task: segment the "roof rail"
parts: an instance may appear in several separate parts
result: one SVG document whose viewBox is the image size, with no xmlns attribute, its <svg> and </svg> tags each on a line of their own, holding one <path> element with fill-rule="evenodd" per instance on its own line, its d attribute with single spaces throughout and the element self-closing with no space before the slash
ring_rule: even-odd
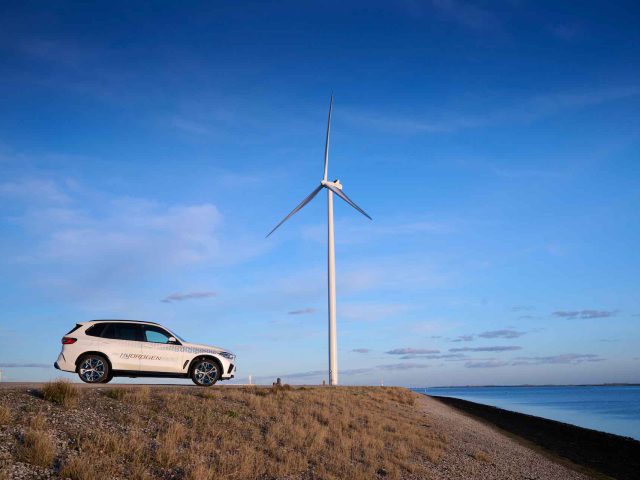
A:
<svg viewBox="0 0 640 480">
<path fill-rule="evenodd" d="M 158 325 L 160 325 L 159 323 L 155 322 L 139 320 L 117 319 L 96 319 L 92 320 L 89 320 L 88 323 L 99 322 L 125 322 L 142 323 Z"/>
</svg>

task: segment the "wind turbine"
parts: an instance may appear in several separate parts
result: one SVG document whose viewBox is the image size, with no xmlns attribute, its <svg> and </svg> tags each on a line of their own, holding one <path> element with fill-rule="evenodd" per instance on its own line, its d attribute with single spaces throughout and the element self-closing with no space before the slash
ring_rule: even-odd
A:
<svg viewBox="0 0 640 480">
<path fill-rule="evenodd" d="M 328 165 L 331 119 L 333 100 L 332 94 L 330 102 L 326 135 L 323 178 L 318 186 L 275 227 L 267 236 L 268 237 L 278 228 L 313 199 L 323 188 L 327 188 L 328 220 L 328 311 L 329 343 L 329 385 L 338 385 L 337 333 L 336 318 L 335 259 L 334 232 L 333 203 L 333 195 L 335 194 L 362 214 L 371 220 L 370 216 L 353 202 L 342 190 L 342 185 L 339 180 L 328 181 Z"/>
</svg>

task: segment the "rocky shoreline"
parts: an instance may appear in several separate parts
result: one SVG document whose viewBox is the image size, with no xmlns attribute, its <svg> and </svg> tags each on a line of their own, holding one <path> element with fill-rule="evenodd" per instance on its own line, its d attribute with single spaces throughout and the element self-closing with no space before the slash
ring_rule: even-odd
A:
<svg viewBox="0 0 640 480">
<path fill-rule="evenodd" d="M 585 428 L 553 420 L 506 410 L 491 406 L 450 397 L 430 396 L 435 400 L 497 427 L 501 430 L 530 442 L 550 453 L 580 465 L 617 479 L 630 480 L 640 478 L 640 442 L 631 438 Z"/>
</svg>

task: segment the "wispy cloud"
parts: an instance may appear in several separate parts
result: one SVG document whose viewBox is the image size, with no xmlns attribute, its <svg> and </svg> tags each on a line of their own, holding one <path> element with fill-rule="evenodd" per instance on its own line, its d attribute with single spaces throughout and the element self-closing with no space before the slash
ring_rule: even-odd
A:
<svg viewBox="0 0 640 480">
<path fill-rule="evenodd" d="M 516 338 L 520 337 L 526 334 L 526 332 L 522 332 L 511 329 L 502 329 L 500 330 L 489 331 L 478 334 L 479 337 L 486 338 L 508 338 L 506 339 Z"/>
<path fill-rule="evenodd" d="M 483 332 L 475 335 L 469 334 L 465 335 L 461 335 L 451 340 L 451 342 L 457 343 L 462 342 L 468 342 L 472 341 L 477 337 L 489 339 L 500 338 L 504 338 L 508 339 L 517 338 L 527 334 L 525 332 L 517 331 L 509 328 L 503 329 Z"/>
<path fill-rule="evenodd" d="M 5 197 L 22 200 L 28 203 L 36 203 L 38 202 L 59 204 L 68 202 L 70 198 L 64 191 L 59 184 L 50 179 L 36 178 L 28 178 L 10 182 L 0 183 L 0 196 Z"/>
<path fill-rule="evenodd" d="M 169 295 L 161 301 L 165 303 L 170 303 L 176 301 L 183 301 L 193 299 L 208 298 L 216 296 L 216 292 L 210 291 L 195 291 L 197 292 L 179 293 L 174 293 Z"/>
<path fill-rule="evenodd" d="M 370 367 L 340 370 L 340 374 L 343 376 L 353 376 L 374 373 L 378 373 L 382 370 L 391 371 L 400 371 L 431 368 L 427 364 L 421 363 L 401 362 L 403 363 L 389 364 L 383 364 Z M 288 373 L 290 374 L 282 374 L 281 377 L 289 379 L 327 376 L 327 370 L 311 370 L 311 371 Z"/>
<path fill-rule="evenodd" d="M 515 365 L 530 365 L 553 364 L 576 364 L 586 362 L 600 362 L 606 360 L 597 354 L 582 354 L 568 353 L 559 355 L 547 356 L 517 357 L 512 364 Z"/>
<path fill-rule="evenodd" d="M 565 41 L 573 41 L 577 39 L 582 36 L 584 30 L 582 26 L 575 24 L 554 24 L 549 26 L 549 30 L 551 34 L 555 37 Z"/>
<path fill-rule="evenodd" d="M 496 15 L 489 11 L 467 2 L 459 0 L 432 0 L 431 3 L 435 9 L 439 12 L 446 18 L 448 18 L 465 27 L 478 30 L 483 30 L 496 29 L 499 25 L 499 21 Z"/>
<path fill-rule="evenodd" d="M 419 236 L 427 233 L 442 234 L 449 234 L 455 231 L 458 227 L 451 222 L 421 219 L 407 220 L 401 219 L 381 220 L 374 224 L 341 220 L 336 228 L 342 232 L 338 243 L 345 244 L 356 244 L 370 242 L 373 237 L 378 237 Z M 302 227 L 302 237 L 321 243 L 326 241 L 326 226 L 318 223 Z"/>
<path fill-rule="evenodd" d="M 338 306 L 338 314 L 343 318 L 354 321 L 375 321 L 397 316 L 407 311 L 410 307 L 407 305 L 391 303 L 392 304 L 380 303 L 345 303 Z"/>
<path fill-rule="evenodd" d="M 454 339 L 450 341 L 454 342 L 467 342 L 475 340 L 473 335 L 461 335 L 457 337 Z"/>
<path fill-rule="evenodd" d="M 603 318 L 607 318 L 615 316 L 619 312 L 616 310 L 594 310 L 584 309 L 586 310 L 574 311 L 555 311 L 551 315 L 562 318 L 575 319 L 588 319 Z"/>
<path fill-rule="evenodd" d="M 507 124 L 527 124 L 549 116 L 573 110 L 600 105 L 608 102 L 626 99 L 640 95 L 640 87 L 632 86 L 597 88 L 573 92 L 547 93 L 516 100 L 510 105 L 481 114 L 471 113 L 429 112 L 429 120 L 415 116 L 404 116 L 386 112 L 380 112 L 349 110 L 343 113 L 344 117 L 356 125 L 380 130 L 392 133 L 413 135 L 419 134 L 454 133 L 462 130 L 491 127 Z M 510 176 L 519 176 L 522 172 L 504 172 L 504 174 Z M 532 172 L 525 172 L 529 176 Z M 542 172 L 546 176 L 549 172 Z"/>
<path fill-rule="evenodd" d="M 409 347 L 405 348 L 397 348 L 386 352 L 387 354 L 394 355 L 416 355 L 437 354 L 441 352 L 435 349 L 417 348 L 412 348 Z"/>
<path fill-rule="evenodd" d="M 367 348 L 355 348 L 357 349 L 353 349 L 352 352 L 357 353 L 365 354 L 371 352 L 371 349 Z"/>
<path fill-rule="evenodd" d="M 465 363 L 465 367 L 470 368 L 492 368 L 508 366 L 516 366 L 560 364 L 578 364 L 586 362 L 601 362 L 606 360 L 597 354 L 582 354 L 568 353 L 563 354 L 548 356 L 517 357 L 510 361 L 492 358 L 479 360 L 470 360 Z"/>
<path fill-rule="evenodd" d="M 466 356 L 461 354 L 455 354 L 411 354 L 401 356 L 400 359 L 405 360 L 413 359 L 430 360 L 442 359 L 446 360 L 461 359 L 466 358 Z"/>
<path fill-rule="evenodd" d="M 0 363 L 0 368 L 52 368 L 52 364 L 38 363 Z"/>
<path fill-rule="evenodd" d="M 493 368 L 506 366 L 510 364 L 509 362 L 496 359 L 489 359 L 486 360 L 469 361 L 465 363 L 465 368 Z"/>
<path fill-rule="evenodd" d="M 223 217 L 216 205 L 210 203 L 190 204 L 163 204 L 153 200 L 123 196 L 115 196 L 92 189 L 77 181 L 49 175 L 2 183 L 0 187 L 0 196 L 8 198 L 12 213 L 11 222 L 13 227 L 21 230 L 23 244 L 6 243 L 5 254 L 12 264 L 24 265 L 24 271 L 38 269 L 32 280 L 35 287 L 47 292 L 53 292 L 85 302 L 89 297 L 94 301 L 103 294 L 113 297 L 117 290 L 128 289 L 131 284 L 158 273 L 184 271 L 204 265 L 219 266 L 239 263 L 265 251 L 269 246 L 248 241 L 241 235 L 222 234 Z M 166 298 L 169 302 L 179 298 Z"/>
<path fill-rule="evenodd" d="M 190 119 L 177 116 L 170 119 L 169 126 L 186 133 L 200 135 L 210 135 L 212 131 L 211 127 L 200 122 Z"/>
<path fill-rule="evenodd" d="M 512 313 L 513 312 L 517 312 L 534 311 L 535 309 L 535 307 L 530 305 L 519 305 L 511 308 Z"/>
<path fill-rule="evenodd" d="M 88 48 L 83 47 L 76 43 L 58 40 L 47 40 L 34 38 L 21 43 L 18 47 L 20 51 L 33 59 L 68 67 L 81 68 L 88 61 L 94 60 L 97 52 Z"/>
<path fill-rule="evenodd" d="M 308 307 L 309 308 L 297 309 L 299 310 L 294 310 L 287 312 L 289 316 L 290 315 L 303 315 L 315 313 L 317 310 L 316 308 Z"/>
<path fill-rule="evenodd" d="M 449 349 L 450 352 L 495 352 L 514 351 L 523 349 L 519 346 L 490 346 L 486 347 L 469 347 L 457 348 Z"/>
</svg>

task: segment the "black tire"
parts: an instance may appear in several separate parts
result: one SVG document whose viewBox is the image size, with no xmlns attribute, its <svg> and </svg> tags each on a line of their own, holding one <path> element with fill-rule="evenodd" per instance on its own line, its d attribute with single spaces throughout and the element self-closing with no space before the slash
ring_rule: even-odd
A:
<svg viewBox="0 0 640 480">
<path fill-rule="evenodd" d="M 204 387 L 209 387 L 215 384 L 219 379 L 222 373 L 221 368 L 218 362 L 209 358 L 199 358 L 193 364 L 191 370 L 191 379 L 196 385 Z"/>
<path fill-rule="evenodd" d="M 78 363 L 77 373 L 83 382 L 95 384 L 108 382 L 112 379 L 111 370 L 109 364 L 105 357 L 95 354 L 89 354 L 81 357 Z"/>
</svg>

